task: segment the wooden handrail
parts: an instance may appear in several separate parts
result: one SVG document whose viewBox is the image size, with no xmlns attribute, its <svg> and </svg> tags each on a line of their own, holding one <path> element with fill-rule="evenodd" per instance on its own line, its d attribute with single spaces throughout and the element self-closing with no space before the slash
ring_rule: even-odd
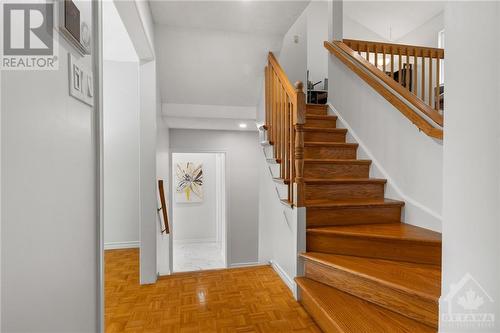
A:
<svg viewBox="0 0 500 333">
<path fill-rule="evenodd" d="M 268 141 L 273 144 L 273 151 L 275 159 L 280 162 L 280 178 L 284 180 L 288 187 L 288 202 L 293 204 L 298 207 L 304 206 L 304 179 L 303 174 L 304 156 L 303 151 L 304 147 L 303 130 L 303 125 L 305 122 L 305 95 L 303 91 L 303 83 L 299 81 L 293 86 L 271 51 L 268 56 L 268 64 L 265 69 L 265 88 L 266 122 L 265 127 L 267 130 Z"/>
<path fill-rule="evenodd" d="M 269 52 L 268 57 L 268 61 L 271 66 L 289 95 L 291 96 L 295 94 L 295 89 L 294 85 L 290 82 L 285 72 L 277 60 L 272 52 Z"/>
<path fill-rule="evenodd" d="M 167 206 L 166 204 L 164 191 L 163 180 L 158 180 L 160 203 L 161 207 L 159 209 L 158 207 L 158 212 L 162 211 L 162 215 L 164 224 L 164 226 L 161 226 L 161 231 L 162 235 L 164 233 L 169 234 L 170 232 L 167 210 Z"/>
<path fill-rule="evenodd" d="M 366 46 L 368 46 L 368 51 L 373 53 L 376 51 L 379 53 L 383 53 L 384 50 L 386 54 L 391 54 L 392 50 L 401 50 L 401 55 L 404 56 L 430 57 L 431 52 L 436 57 L 440 59 L 444 59 L 444 49 L 418 46 L 401 44 L 367 41 L 363 40 L 343 39 L 343 42 L 355 51 L 366 52 Z"/>
<path fill-rule="evenodd" d="M 437 128 L 432 125 L 423 117 L 407 104 L 407 102 L 416 108 L 438 124 L 442 121 L 442 115 L 440 120 L 433 110 L 413 95 L 410 94 L 395 81 L 369 62 L 361 57 L 357 52 L 351 49 L 342 42 L 338 41 L 330 42 L 325 41 L 324 46 L 334 55 L 379 93 L 421 130 L 428 135 L 434 138 L 443 139 L 443 132 L 441 128 Z M 394 90 L 399 96 L 392 92 L 390 89 Z"/>
</svg>

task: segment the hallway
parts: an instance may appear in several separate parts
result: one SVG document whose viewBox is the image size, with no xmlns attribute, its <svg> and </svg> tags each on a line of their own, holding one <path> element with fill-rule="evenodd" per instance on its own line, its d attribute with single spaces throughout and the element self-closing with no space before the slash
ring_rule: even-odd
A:
<svg viewBox="0 0 500 333">
<path fill-rule="evenodd" d="M 289 290 L 270 266 L 263 266 L 189 273 L 182 273 L 160 278 L 156 284 L 139 286 L 139 252 L 137 248 L 124 250 L 108 250 L 105 254 L 105 312 L 106 332 L 274 332 L 320 332 L 306 312 L 293 298 Z"/>
</svg>

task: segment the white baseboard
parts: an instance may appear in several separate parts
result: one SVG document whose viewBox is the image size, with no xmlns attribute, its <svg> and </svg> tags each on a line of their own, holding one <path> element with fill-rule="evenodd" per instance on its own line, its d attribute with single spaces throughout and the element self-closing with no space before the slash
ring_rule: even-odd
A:
<svg viewBox="0 0 500 333">
<path fill-rule="evenodd" d="M 271 259 L 269 263 L 270 263 L 272 267 L 291 291 L 295 294 L 296 290 L 296 285 L 294 281 L 285 271 L 279 264 L 272 260 Z"/>
<path fill-rule="evenodd" d="M 214 238 L 208 238 L 206 239 L 184 239 L 178 240 L 174 239 L 173 242 L 175 244 L 186 244 L 205 243 L 217 243 L 217 240 Z"/>
<path fill-rule="evenodd" d="M 231 268 L 239 268 L 253 266 L 258 266 L 262 265 L 261 263 L 257 262 L 248 262 L 244 263 L 233 263 L 228 266 Z"/>
<path fill-rule="evenodd" d="M 109 242 L 104 244 L 104 250 L 119 249 L 135 248 L 139 248 L 140 246 L 140 241 L 128 241 L 126 242 Z"/>
</svg>

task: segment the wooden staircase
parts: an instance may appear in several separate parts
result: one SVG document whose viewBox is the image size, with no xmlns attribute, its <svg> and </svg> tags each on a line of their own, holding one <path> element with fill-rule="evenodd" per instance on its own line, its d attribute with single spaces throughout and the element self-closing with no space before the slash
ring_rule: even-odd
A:
<svg viewBox="0 0 500 333">
<path fill-rule="evenodd" d="M 441 235 L 435 232 L 400 222 L 403 202 L 384 198 L 385 179 L 369 178 L 371 161 L 356 159 L 357 144 L 345 143 L 346 129 L 336 129 L 336 117 L 327 115 L 327 107 L 323 105 L 307 105 L 304 130 L 304 182 L 307 231 L 306 241 L 307 251 L 301 255 L 305 264 L 305 276 L 295 279 L 301 291 L 301 302 L 325 332 L 436 332 L 438 323 L 438 299 L 440 295 Z"/>
<path fill-rule="evenodd" d="M 307 105 L 304 129 L 304 149 L 303 186 L 307 228 L 306 235 L 307 251 L 301 255 L 305 265 L 305 277 L 295 278 L 301 293 L 301 303 L 325 332 L 436 332 L 438 323 L 438 299 L 440 295 L 441 257 L 441 237 L 439 233 L 410 225 L 401 223 L 401 212 L 404 202 L 384 198 L 386 180 L 369 177 L 371 161 L 357 159 L 357 143 L 346 143 L 347 130 L 336 128 L 336 116 L 327 115 L 327 105 Z M 275 181 L 286 184 L 290 181 L 279 178 Z"/>
<path fill-rule="evenodd" d="M 272 146 L 273 156 L 268 159 L 269 163 L 279 164 L 280 176 L 274 181 L 287 186 L 288 197 L 281 202 L 299 208 L 306 207 L 306 252 L 300 254 L 305 266 L 305 276 L 296 278 L 302 304 L 325 332 L 356 333 L 436 332 L 438 325 L 438 299 L 440 295 L 441 275 L 441 234 L 400 222 L 404 202 L 385 198 L 385 179 L 370 178 L 371 161 L 357 158 L 358 144 L 346 142 L 347 129 L 336 128 L 337 117 L 328 114 L 327 106 L 305 104 L 302 83 L 291 84 L 275 57 L 270 52 L 265 73 L 266 85 L 266 120 L 265 127 L 267 139 L 262 145 Z M 436 133 L 429 129 L 428 134 Z"/>
</svg>

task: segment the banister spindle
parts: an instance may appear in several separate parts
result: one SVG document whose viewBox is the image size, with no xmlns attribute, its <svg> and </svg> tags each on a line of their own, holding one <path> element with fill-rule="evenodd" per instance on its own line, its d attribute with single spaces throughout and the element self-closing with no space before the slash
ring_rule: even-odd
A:
<svg viewBox="0 0 500 333">
<path fill-rule="evenodd" d="M 303 83 L 299 81 L 295 85 L 296 98 L 295 102 L 296 106 L 294 117 L 295 137 L 295 145 L 294 149 L 295 163 L 295 177 L 296 191 L 294 200 L 294 204 L 298 207 L 304 207 L 304 201 L 305 188 L 304 181 L 304 134 L 305 112 L 305 96 L 303 90 Z"/>
<path fill-rule="evenodd" d="M 391 78 L 394 78 L 394 53 L 392 45 L 390 48 L 391 62 L 391 70 L 390 74 Z"/>
<path fill-rule="evenodd" d="M 281 94 L 280 105 L 281 114 L 280 121 L 281 134 L 280 138 L 281 153 L 280 157 L 281 165 L 280 169 L 281 171 L 281 178 L 285 180 L 285 162 L 286 164 L 285 156 L 286 152 L 285 131 L 285 111 L 286 113 L 285 104 L 285 100 L 286 96 L 284 86 L 280 86 L 281 90 L 280 92 Z"/>
<path fill-rule="evenodd" d="M 428 105 L 433 105 L 433 72 L 432 68 L 433 64 L 433 57 L 432 51 L 429 51 L 429 82 L 428 86 L 429 96 L 429 101 Z"/>
<path fill-rule="evenodd" d="M 440 107 L 440 82 L 440 61 L 439 54 L 437 54 L 436 57 L 436 79 L 435 98 L 435 108 L 439 113 Z"/>
<path fill-rule="evenodd" d="M 398 81 L 402 86 L 402 70 L 403 66 L 402 65 L 402 54 L 401 49 L 402 48 L 398 47 Z"/>
<path fill-rule="evenodd" d="M 422 70 L 421 85 L 421 99 L 425 102 L 425 64 L 426 60 L 423 50 L 421 56 L 422 62 L 422 67 L 421 72 Z"/>
<path fill-rule="evenodd" d="M 406 55 L 406 63 L 405 78 L 405 82 L 406 88 L 409 92 L 410 90 L 410 62 L 409 49 L 407 48 L 405 49 Z"/>
<path fill-rule="evenodd" d="M 417 61 L 417 50 L 416 48 L 412 51 L 414 52 L 413 71 L 412 75 L 413 77 L 413 92 L 416 96 L 417 94 L 417 76 L 418 70 L 417 66 L 418 62 Z"/>
<path fill-rule="evenodd" d="M 383 72 L 386 73 L 386 55 L 385 46 L 382 46 L 383 56 Z"/>
</svg>

